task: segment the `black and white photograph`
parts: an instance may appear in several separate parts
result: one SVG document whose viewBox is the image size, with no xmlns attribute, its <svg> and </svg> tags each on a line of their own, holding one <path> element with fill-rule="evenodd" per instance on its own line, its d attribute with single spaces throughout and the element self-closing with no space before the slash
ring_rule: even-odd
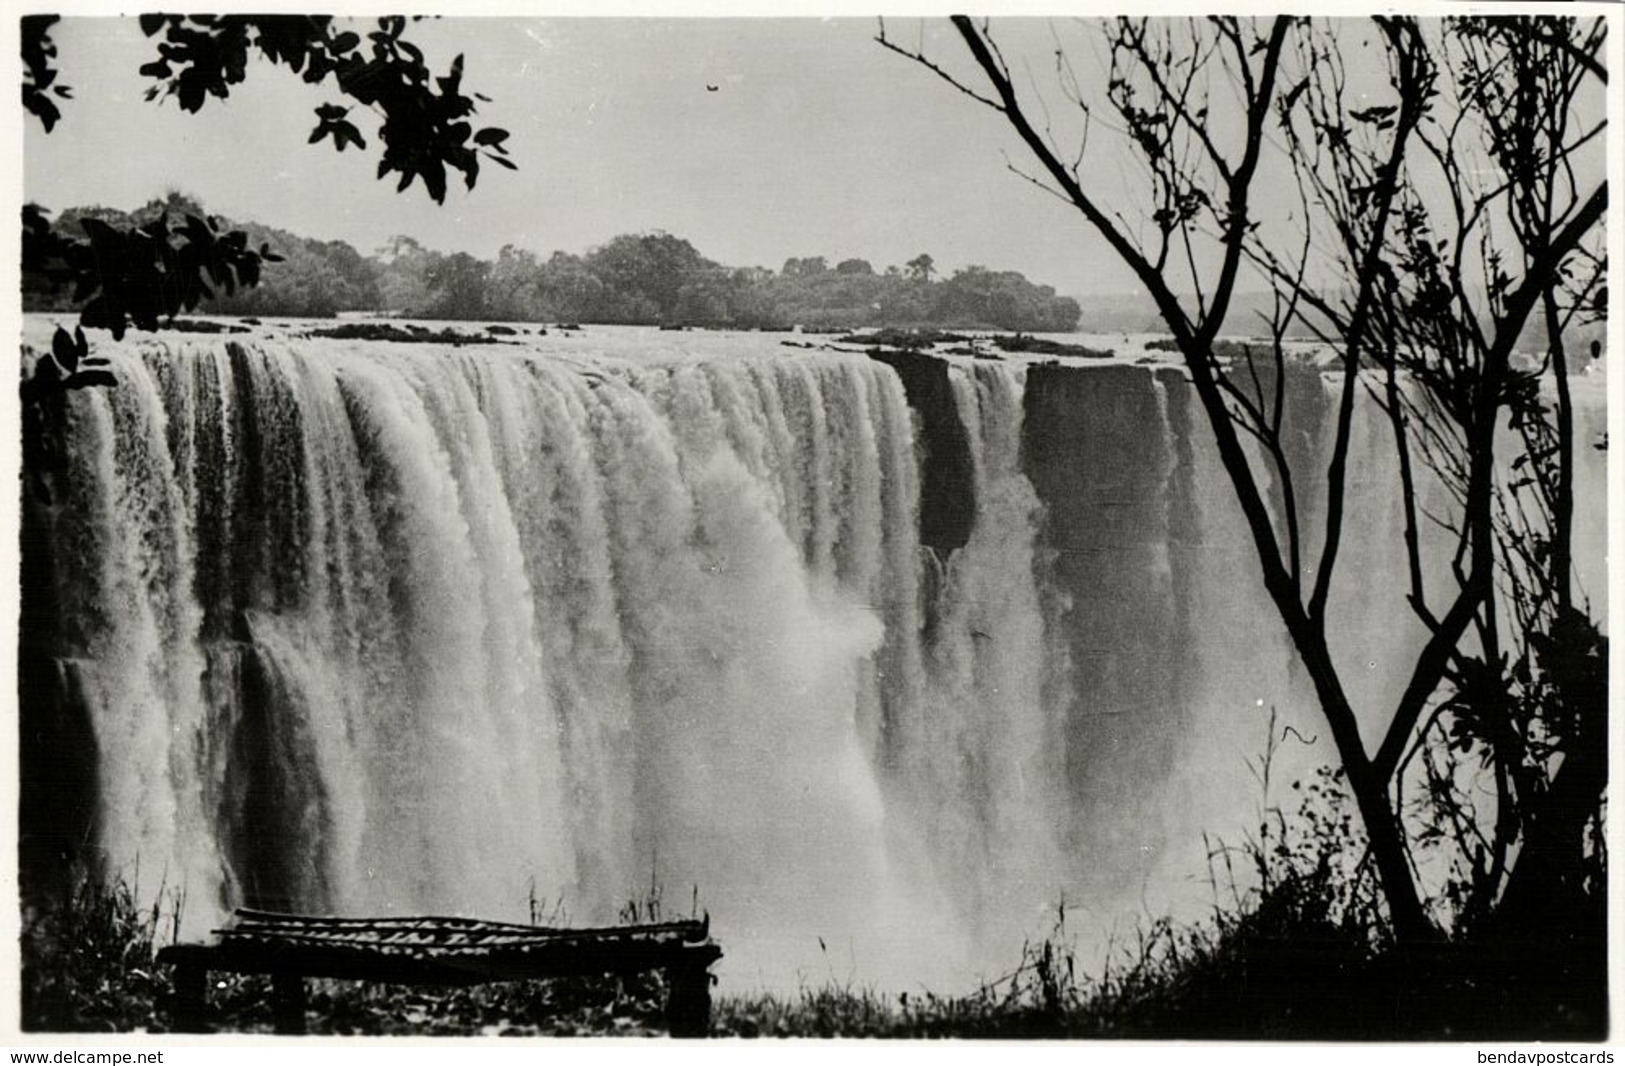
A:
<svg viewBox="0 0 1625 1066">
<path fill-rule="evenodd" d="M 1621 168 L 1618 5 L 1429 4 L 1338 10 L 1120 5 L 961 14 L 743 10 L 304 13 L 278 4 L 185 15 L 90 6 L 13 10 L 22 106 L 13 114 L 21 364 L 7 447 L 17 470 L 9 782 L 7 1040 L 56 1048 L 113 1033 L 123 1044 L 378 1048 L 375 1036 L 654 1047 L 701 1038 L 960 1040 L 1102 1042 L 1305 1043 L 1553 1044 L 1595 1056 L 1610 1039 L 1609 425 L 1621 231 L 1608 184 Z"/>
</svg>

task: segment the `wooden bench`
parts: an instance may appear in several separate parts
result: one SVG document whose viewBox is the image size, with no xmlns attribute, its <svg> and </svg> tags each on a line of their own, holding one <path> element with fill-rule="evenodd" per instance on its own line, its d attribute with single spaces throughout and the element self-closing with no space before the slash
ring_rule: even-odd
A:
<svg viewBox="0 0 1625 1066">
<path fill-rule="evenodd" d="M 174 967 L 174 1023 L 178 1031 L 204 1032 L 207 976 L 210 971 L 271 975 L 273 987 L 273 1014 L 277 1033 L 305 1032 L 305 977 L 453 987 L 534 978 L 638 973 L 663 969 L 668 982 L 667 1022 L 672 1036 L 701 1037 L 709 1030 L 711 965 L 723 952 L 709 937 L 709 918 L 617 927 L 571 929 L 442 917 L 345 918 L 295 915 L 239 908 L 231 925 L 215 931 L 215 944 L 176 944 L 160 950 L 158 960 Z"/>
</svg>

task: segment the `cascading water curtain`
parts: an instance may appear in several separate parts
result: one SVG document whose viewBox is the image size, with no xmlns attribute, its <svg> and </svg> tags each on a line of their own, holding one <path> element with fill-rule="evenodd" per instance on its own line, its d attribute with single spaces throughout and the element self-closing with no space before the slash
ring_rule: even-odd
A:
<svg viewBox="0 0 1625 1066">
<path fill-rule="evenodd" d="M 106 343 L 119 384 L 54 397 L 25 475 L 22 691 L 25 866 L 59 863 L 64 848 L 153 895 L 183 887 L 187 936 L 205 931 L 234 904 L 353 913 L 458 913 L 527 920 L 532 901 L 561 902 L 572 921 L 608 921 L 659 884 L 668 913 L 697 895 L 726 944 L 729 981 L 786 986 L 833 976 L 947 990 L 1006 971 L 1062 902 L 1098 933 L 1206 896 L 1202 831 L 1235 836 L 1253 824 L 1261 797 L 1248 771 L 1273 706 L 1307 743 L 1288 747 L 1281 776 L 1330 758 L 1312 697 L 1258 580 L 1255 551 L 1189 388 L 1173 368 L 928 359 L 909 370 L 845 352 L 780 352 L 751 337 L 694 337 L 664 352 L 633 331 L 478 349 L 274 337 L 239 343 Z M 1395 573 L 1403 550 L 1384 438 L 1363 430 L 1354 439 L 1350 512 L 1361 525 L 1332 596 L 1351 690 L 1362 708 L 1391 707 L 1416 640 L 1402 600 L 1370 575 Z M 1310 468 L 1326 449 L 1328 380 L 1309 372 L 1291 380 L 1293 463 Z M 1601 602 L 1604 520 L 1584 512 L 1578 555 L 1589 595 Z M 1601 500 L 1605 455 L 1586 447 L 1580 479 Z M 1602 432 L 1601 386 L 1578 404 L 1584 433 Z M 1313 537 L 1322 487 L 1308 476 L 1296 487 Z"/>
<path fill-rule="evenodd" d="M 956 373 L 957 398 L 974 442 L 979 516 L 973 541 L 942 564 L 918 544 L 919 447 L 901 385 L 888 369 L 856 355 L 646 362 L 264 341 L 247 344 L 122 345 L 113 350 L 118 385 L 67 399 L 58 433 L 69 458 L 47 532 L 61 607 L 56 657 L 74 669 L 99 748 L 97 837 L 109 872 L 140 868 L 186 888 L 196 929 L 233 903 L 348 912 L 452 912 L 526 918 L 530 898 L 562 898 L 572 918 L 605 921 L 653 880 L 686 899 L 690 885 L 732 933 L 734 970 L 765 979 L 819 938 L 918 981 L 922 951 L 947 975 L 970 968 L 980 929 L 1018 935 L 1005 916 L 1016 896 L 1035 914 L 1054 893 L 1058 723 L 1044 700 L 1044 628 L 1034 574 L 1037 501 L 1019 466 L 1021 376 L 1013 369 Z M 937 605 L 923 604 L 923 568 L 941 565 Z"/>
</svg>

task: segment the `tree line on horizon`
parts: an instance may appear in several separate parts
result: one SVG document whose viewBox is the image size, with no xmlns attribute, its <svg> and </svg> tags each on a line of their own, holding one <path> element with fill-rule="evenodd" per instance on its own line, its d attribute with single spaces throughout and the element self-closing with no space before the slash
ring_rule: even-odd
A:
<svg viewBox="0 0 1625 1066">
<path fill-rule="evenodd" d="M 325 241 L 258 224 L 229 222 L 247 233 L 252 246 L 269 245 L 283 260 L 265 269 L 258 285 L 207 297 L 198 309 L 206 313 L 264 316 L 331 317 L 341 312 L 371 312 L 412 318 L 698 326 L 755 329 L 927 326 L 1066 333 L 1078 328 L 1079 302 L 1015 273 L 972 264 L 941 278 L 929 254 L 879 270 L 859 257 L 831 263 L 822 256 L 789 258 L 778 271 L 759 266 L 730 267 L 703 256 L 688 240 L 661 231 L 621 235 L 580 255 L 558 250 L 545 258 L 532 251 L 507 244 L 492 260 L 428 249 L 409 236 L 396 236 L 370 257 L 343 241 Z M 59 231 L 77 231 L 88 218 L 119 227 L 207 214 L 194 199 L 173 192 L 130 213 L 100 206 L 65 209 L 54 223 Z M 37 282 L 24 271 L 24 311 L 76 310 L 72 295 Z"/>
</svg>

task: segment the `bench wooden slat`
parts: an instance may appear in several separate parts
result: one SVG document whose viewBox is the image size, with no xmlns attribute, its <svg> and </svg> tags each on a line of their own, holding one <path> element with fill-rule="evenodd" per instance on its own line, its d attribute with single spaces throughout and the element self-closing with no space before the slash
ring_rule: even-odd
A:
<svg viewBox="0 0 1625 1066">
<path fill-rule="evenodd" d="M 326 943 L 246 943 L 233 940 L 217 945 L 177 945 L 160 951 L 160 962 L 200 966 L 208 970 L 264 974 L 298 974 L 302 976 L 393 983 L 465 985 L 494 981 L 605 974 L 625 975 L 675 967 L 703 968 L 721 956 L 716 945 L 631 944 L 610 947 L 587 944 L 562 945 L 555 943 L 428 952 Z"/>
<path fill-rule="evenodd" d="M 457 916 L 436 916 L 414 915 L 359 917 L 349 916 L 297 914 L 238 907 L 233 913 L 237 924 L 299 925 L 322 926 L 392 925 L 450 928 L 455 927 L 500 928 L 531 930 L 546 927 L 527 924 Z"/>
<path fill-rule="evenodd" d="M 657 946 L 695 944 L 676 933 L 573 934 L 562 931 L 550 931 L 540 934 L 499 933 L 475 936 L 457 935 L 451 937 L 365 930 L 337 933 L 318 933 L 287 931 L 227 930 L 219 930 L 220 943 L 252 943 L 268 945 L 290 943 L 398 950 L 410 953 L 451 955 L 494 949 L 554 945 L 562 950 L 589 943 L 611 950 L 630 943 Z"/>
<path fill-rule="evenodd" d="M 234 913 L 238 917 L 231 930 L 268 929 L 301 926 L 342 928 L 385 928 L 490 931 L 506 930 L 529 935 L 600 935 L 609 936 L 634 933 L 678 932 L 691 941 L 703 940 L 709 935 L 709 917 L 643 924 L 588 927 L 553 927 L 459 917 L 415 916 L 353 917 L 296 915 L 239 908 Z"/>
</svg>

